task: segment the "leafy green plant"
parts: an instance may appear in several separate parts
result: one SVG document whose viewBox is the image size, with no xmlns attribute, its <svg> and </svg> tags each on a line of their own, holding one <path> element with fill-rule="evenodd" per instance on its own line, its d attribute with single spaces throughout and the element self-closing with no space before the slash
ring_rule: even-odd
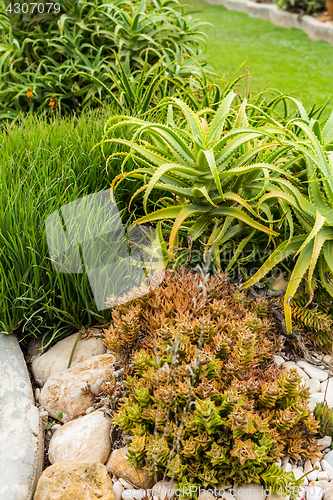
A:
<svg viewBox="0 0 333 500">
<path fill-rule="evenodd" d="M 331 157 L 327 152 L 332 148 L 333 114 L 322 128 L 317 119 L 309 117 L 301 104 L 293 98 L 289 98 L 297 107 L 298 117 L 288 118 L 284 124 L 275 116 L 244 100 L 238 105 L 231 107 L 236 94 L 232 91 L 225 96 L 217 110 L 207 109 L 196 112 L 178 98 L 166 98 L 159 105 L 168 109 L 167 123 L 156 123 L 127 116 L 113 117 L 107 122 L 105 135 L 100 144 L 117 143 L 127 146 L 129 153 L 125 155 L 122 167 L 123 172 L 113 180 L 112 187 L 115 191 L 125 179 L 143 179 L 143 184 L 129 201 L 129 207 L 137 195 L 144 192 L 143 205 L 147 215 L 136 220 L 136 224 L 174 219 L 169 238 L 169 250 L 172 255 L 176 236 L 181 230 L 193 241 L 204 238 L 206 250 L 211 249 L 219 267 L 220 255 L 227 248 L 233 248 L 233 255 L 226 268 L 227 272 L 234 266 L 245 248 L 255 242 L 250 259 L 259 247 L 266 248 L 273 244 L 272 252 L 259 269 L 243 286 L 245 288 L 261 280 L 273 269 L 294 253 L 297 258 L 293 267 L 284 302 L 287 330 L 291 331 L 291 300 L 305 274 L 310 302 L 313 294 L 312 280 L 319 279 L 329 294 L 333 295 L 329 275 L 333 272 L 332 251 L 332 239 L 333 173 Z M 155 189 L 169 192 L 173 197 L 162 198 L 154 211 L 148 213 L 147 204 L 150 194 Z M 133 127 L 132 141 L 107 137 L 120 127 Z M 135 162 L 138 166 L 134 171 L 125 171 L 128 160 Z M 173 107 L 180 109 L 183 117 L 174 121 Z M 273 101 L 272 108 L 287 98 L 280 96 Z M 111 162 L 118 155 L 111 155 L 107 161 Z"/>
<path fill-rule="evenodd" d="M 274 0 L 280 9 L 284 9 L 292 12 L 296 12 L 310 14 L 320 11 L 324 11 L 326 8 L 326 0 Z"/>
<path fill-rule="evenodd" d="M 326 402 L 321 403 L 317 403 L 314 409 L 314 416 L 318 422 L 319 426 L 318 433 L 320 437 L 329 436 L 333 437 L 333 410 L 328 406 Z"/>
<path fill-rule="evenodd" d="M 4 4 L 0 3 L 0 107 L 0 118 L 13 118 L 21 111 L 38 111 L 43 114 L 64 113 L 98 104 L 98 101 L 111 101 L 106 89 L 109 81 L 107 74 L 113 73 L 116 54 L 123 63 L 127 60 L 133 70 L 142 70 L 147 62 L 150 68 L 159 60 L 165 66 L 166 76 L 188 77 L 192 73 L 200 74 L 202 66 L 206 66 L 206 58 L 200 53 L 199 44 L 205 37 L 199 30 L 203 23 L 191 18 L 177 1 L 145 0 L 128 2 L 123 0 L 109 1 L 105 3 L 100 0 L 60 0 L 61 13 L 38 14 L 9 16 Z"/>
<path fill-rule="evenodd" d="M 62 412 L 59 412 L 57 416 L 58 420 L 57 422 L 49 422 L 46 428 L 46 430 L 50 430 L 53 426 L 57 424 L 61 424 L 61 419 L 62 421 L 63 416 Z"/>
<path fill-rule="evenodd" d="M 225 276 L 220 274 L 202 279 L 198 273 L 168 271 L 162 285 L 128 306 L 118 306 L 113 313 L 114 324 L 105 332 L 105 345 L 118 356 L 127 356 L 134 365 L 134 374 L 127 377 L 125 384 L 129 393 L 113 422 L 133 436 L 128 455 L 134 466 L 144 466 L 158 476 L 176 478 L 178 488 L 193 486 L 214 487 L 220 484 L 245 484 L 255 481 L 276 492 L 290 487 L 294 497 L 301 482 L 275 465 L 277 459 L 287 453 L 294 458 L 315 456 L 316 446 L 310 439 L 316 431 L 316 423 L 307 405 L 308 390 L 299 386 L 300 378 L 295 371 L 283 372 L 271 362 L 276 346 L 268 337 L 273 324 L 267 315 L 267 304 L 262 300 L 252 301 L 229 284 Z M 140 341 L 145 347 L 133 353 L 130 351 L 140 346 Z"/>
</svg>

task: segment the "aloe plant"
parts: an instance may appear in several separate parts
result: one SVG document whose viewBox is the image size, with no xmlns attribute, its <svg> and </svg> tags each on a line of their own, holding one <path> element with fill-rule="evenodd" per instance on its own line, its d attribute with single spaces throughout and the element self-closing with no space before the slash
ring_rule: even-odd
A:
<svg viewBox="0 0 333 500">
<path fill-rule="evenodd" d="M 321 131 L 318 120 L 309 118 L 303 106 L 293 98 L 299 117 L 290 119 L 284 124 L 258 108 L 244 99 L 241 104 L 231 107 L 236 94 L 232 91 L 224 97 L 217 111 L 207 109 L 196 112 L 178 98 L 165 98 L 159 106 L 168 108 L 168 123 L 156 123 L 127 116 L 113 117 L 108 120 L 102 144 L 116 142 L 128 147 L 122 166 L 123 172 L 114 178 L 111 188 L 115 190 L 124 179 L 142 179 L 144 184 L 134 193 L 129 203 L 130 208 L 137 195 L 143 193 L 143 207 L 147 214 L 137 220 L 136 224 L 168 220 L 173 220 L 169 238 L 169 250 L 172 256 L 176 236 L 182 229 L 193 240 L 205 237 L 206 248 L 211 248 L 218 266 L 221 252 L 230 241 L 237 241 L 233 256 L 227 267 L 227 271 L 235 264 L 242 251 L 251 240 L 265 236 L 266 240 L 262 240 L 267 247 L 272 241 L 275 249 L 256 273 L 243 285 L 244 289 L 258 281 L 290 255 L 295 254 L 295 263 L 284 301 L 287 331 L 292 329 L 290 301 L 307 272 L 309 301 L 312 297 L 312 279 L 317 272 L 326 289 L 333 297 L 333 291 L 328 277 L 333 271 L 332 243 L 333 237 L 332 223 L 333 183 L 332 163 L 326 149 L 331 149 L 333 114 Z M 155 210 L 148 212 L 148 201 L 152 191 L 157 189 L 171 193 L 173 197 L 163 200 Z M 132 141 L 108 137 L 117 127 L 133 127 Z M 183 116 L 176 124 L 173 115 L 173 108 L 179 108 Z M 126 173 L 126 164 L 130 159 L 139 167 Z M 254 119 L 249 119 L 246 110 L 257 110 Z M 119 155 L 111 155 L 108 161 L 113 161 Z"/>
</svg>

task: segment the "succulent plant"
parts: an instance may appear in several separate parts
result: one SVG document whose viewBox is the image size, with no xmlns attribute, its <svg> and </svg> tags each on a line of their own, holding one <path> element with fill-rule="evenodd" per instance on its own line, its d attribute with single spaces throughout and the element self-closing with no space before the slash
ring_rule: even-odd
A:
<svg viewBox="0 0 333 500">
<path fill-rule="evenodd" d="M 286 453 L 295 458 L 310 458 L 315 456 L 316 444 L 312 441 L 318 425 L 307 405 L 309 391 L 300 385 L 300 378 L 295 370 L 282 372 L 272 361 L 272 356 L 278 347 L 270 333 L 273 323 L 261 300 L 250 300 L 229 283 L 224 275 L 206 276 L 204 285 L 199 274 L 187 271 L 175 272 L 167 271 L 166 278 L 160 287 L 154 289 L 128 306 L 120 305 L 114 311 L 115 325 L 105 332 L 105 345 L 118 356 L 129 354 L 128 343 L 135 333 L 134 352 L 131 357 L 135 373 L 125 379 L 128 395 L 114 419 L 114 423 L 133 436 L 129 451 L 129 459 L 136 466 L 144 466 L 155 472 L 156 476 L 174 477 L 181 489 L 187 485 L 211 487 L 228 482 L 235 484 L 260 483 L 275 492 L 282 488 L 299 486 L 301 481 L 276 466 L 275 462 Z M 134 321 L 129 332 L 129 319 L 134 317 Z"/>
</svg>

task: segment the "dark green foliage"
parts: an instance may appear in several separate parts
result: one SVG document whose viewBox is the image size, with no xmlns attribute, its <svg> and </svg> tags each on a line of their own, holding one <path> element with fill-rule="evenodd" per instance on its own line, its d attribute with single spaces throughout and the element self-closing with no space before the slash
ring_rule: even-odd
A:
<svg viewBox="0 0 333 500">
<path fill-rule="evenodd" d="M 134 437 L 129 448 L 130 461 L 137 466 L 144 466 L 155 472 L 157 477 L 165 475 L 176 478 L 179 488 L 189 484 L 212 488 L 221 483 L 246 484 L 253 481 L 272 488 L 272 492 L 299 485 L 292 473 L 286 473 L 274 465 L 278 458 L 288 453 L 293 457 L 314 457 L 316 447 L 310 438 L 316 430 L 316 423 L 307 405 L 309 391 L 300 386 L 300 378 L 295 371 L 283 372 L 273 364 L 271 359 L 275 349 L 273 342 L 268 339 L 271 326 L 270 318 L 262 317 L 262 302 L 252 302 L 230 285 L 225 277 L 219 274 L 208 279 L 204 286 L 206 297 L 200 292 L 200 277 L 197 273 L 168 271 L 162 286 L 151 290 L 145 297 L 135 300 L 130 309 L 126 305 L 117 307 L 113 314 L 115 325 L 105 332 L 105 344 L 117 355 L 128 355 L 129 349 L 140 345 L 140 337 L 146 336 L 143 348 L 131 355 L 135 373 L 125 381 L 129 394 L 113 422 Z"/>
<path fill-rule="evenodd" d="M 310 14 L 316 12 L 325 10 L 326 6 L 326 0 L 274 0 L 277 4 L 280 9 L 284 9 L 289 11 Z"/>
<path fill-rule="evenodd" d="M 314 411 L 314 415 L 316 419 L 319 423 L 319 427 L 318 431 L 317 431 L 320 437 L 329 436 L 333 437 L 333 410 L 328 406 L 326 402 L 321 403 L 317 403 Z"/>
<path fill-rule="evenodd" d="M 0 4 L 0 118 L 16 116 L 19 111 L 37 110 L 43 114 L 62 113 L 83 108 L 110 100 L 103 84 L 109 85 L 110 79 L 106 74 L 115 72 L 116 55 L 132 69 L 142 71 L 146 62 L 150 67 L 161 61 L 165 68 L 166 76 L 187 77 L 193 73 L 201 74 L 201 66 L 206 65 L 206 59 L 200 52 L 199 43 L 206 38 L 199 30 L 203 23 L 186 14 L 179 1 L 145 0 L 140 1 L 110 0 L 105 2 L 101 0 L 60 0 L 61 13 L 20 15 L 9 18 L 3 3 Z M 96 77 L 101 83 L 89 77 Z"/>
</svg>

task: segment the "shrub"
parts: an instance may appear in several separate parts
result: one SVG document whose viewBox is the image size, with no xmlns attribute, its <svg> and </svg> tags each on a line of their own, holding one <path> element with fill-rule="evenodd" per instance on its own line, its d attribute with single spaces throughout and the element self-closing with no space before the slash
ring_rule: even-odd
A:
<svg viewBox="0 0 333 500">
<path fill-rule="evenodd" d="M 113 422 L 133 436 L 128 455 L 135 466 L 145 466 L 157 474 L 176 478 L 179 488 L 194 485 L 213 488 L 218 484 L 259 482 L 274 492 L 285 491 L 290 486 L 292 494 L 301 482 L 275 465 L 277 459 L 287 453 L 294 458 L 315 456 L 316 445 L 310 439 L 317 426 L 307 404 L 308 390 L 300 386 L 300 378 L 295 371 L 283 371 L 271 362 L 276 346 L 268 337 L 272 327 L 264 300 L 251 301 L 227 282 L 222 274 L 202 279 L 197 273 L 168 271 L 165 281 L 146 296 L 136 300 L 129 306 L 118 306 L 113 313 L 114 324 L 105 333 L 105 345 L 117 355 L 123 355 L 140 342 L 146 346 L 130 356 L 134 367 L 134 376 L 128 376 L 125 383 L 129 393 Z"/>
<path fill-rule="evenodd" d="M 275 0 L 275 1 L 280 9 L 284 9 L 293 12 L 298 12 L 304 14 L 304 13 L 311 14 L 315 12 L 322 11 L 326 9 L 326 0 Z"/>
<path fill-rule="evenodd" d="M 243 100 L 240 105 L 231 106 L 236 94 L 232 90 L 223 100 L 217 110 L 207 109 L 196 112 L 178 98 L 165 98 L 160 105 L 168 108 L 167 124 L 123 116 L 109 120 L 102 144 L 110 142 L 126 145 L 130 152 L 121 166 L 124 171 L 129 158 L 139 166 L 133 171 L 123 172 L 113 180 L 112 187 L 115 191 L 125 178 L 143 179 L 143 185 L 132 197 L 129 206 L 137 194 L 144 192 L 143 207 L 147 215 L 137 220 L 136 224 L 168 220 L 174 221 L 169 235 L 169 248 L 172 255 L 177 233 L 182 230 L 191 241 L 205 240 L 207 250 L 212 250 L 216 263 L 220 267 L 220 255 L 227 248 L 233 249 L 233 255 L 225 270 L 229 271 L 247 246 L 252 246 L 251 257 L 274 241 L 274 249 L 258 270 L 243 286 L 248 287 L 259 281 L 284 260 L 293 255 L 298 257 L 294 264 L 284 303 L 287 331 L 291 332 L 291 300 L 303 278 L 307 272 L 307 290 L 310 302 L 313 295 L 313 278 L 319 277 L 324 288 L 333 297 L 333 289 L 329 277 L 333 272 L 333 249 L 332 214 L 333 200 L 332 157 L 327 154 L 332 149 L 333 127 L 332 115 L 322 127 L 317 120 L 310 118 L 301 104 L 292 99 L 298 106 L 298 116 L 281 123 L 276 116 L 270 115 L 260 107 Z M 147 202 L 153 190 L 167 191 L 173 196 L 159 201 L 154 211 L 148 211 Z M 112 138 L 108 140 L 108 134 L 123 126 L 131 126 L 134 133 L 131 141 Z M 173 120 L 172 107 L 182 110 L 183 119 Z"/>
<path fill-rule="evenodd" d="M 175 75 L 179 77 L 189 76 L 193 72 L 199 74 L 206 61 L 199 48 L 199 44 L 206 36 L 198 30 L 203 23 L 184 13 L 184 8 L 177 1 L 145 0 L 129 2 L 122 0 L 104 2 L 100 0 L 60 0 L 61 11 L 58 15 L 52 11 L 48 14 L 8 15 L 4 5 L 0 3 L 0 85 L 1 117 L 14 117 L 18 111 L 38 110 L 46 115 L 56 111 L 63 113 L 95 104 L 109 97 L 103 85 L 108 85 L 107 73 L 114 73 L 117 54 L 123 63 L 127 58 L 130 68 L 142 71 L 146 61 L 150 67 L 161 60 L 165 66 L 166 76 Z M 89 76 L 97 78 L 100 82 L 93 80 Z"/>
</svg>

